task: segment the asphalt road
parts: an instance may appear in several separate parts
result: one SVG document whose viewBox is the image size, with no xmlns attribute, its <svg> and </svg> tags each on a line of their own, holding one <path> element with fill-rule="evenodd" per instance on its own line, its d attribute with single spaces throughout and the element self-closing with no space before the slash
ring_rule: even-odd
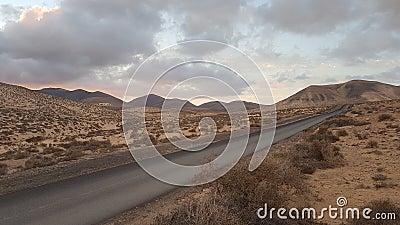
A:
<svg viewBox="0 0 400 225">
<path fill-rule="evenodd" d="M 96 224 L 125 211 L 152 200 L 177 188 L 177 187 L 159 181 L 149 175 L 135 163 L 117 167 L 98 172 L 77 177 L 42 186 L 24 190 L 0 196 L 0 225 L 16 225 L 29 224 L 46 225 L 51 224 L 64 225 Z M 327 114 L 310 117 L 279 126 L 275 131 L 274 143 L 287 138 L 320 122 L 330 117 L 341 113 L 347 110 L 349 106 L 343 106 L 342 108 Z M 168 155 L 170 159 L 176 162 L 197 163 L 221 152 L 227 143 L 223 141 L 211 145 L 201 152 L 179 152 Z M 250 154 L 254 151 L 258 138 L 256 134 L 250 137 L 245 154 Z"/>
</svg>

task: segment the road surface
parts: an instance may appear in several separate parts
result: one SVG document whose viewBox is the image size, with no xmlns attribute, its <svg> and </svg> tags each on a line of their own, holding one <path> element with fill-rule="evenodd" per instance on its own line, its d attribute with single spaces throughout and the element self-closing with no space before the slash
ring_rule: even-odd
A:
<svg viewBox="0 0 400 225">
<path fill-rule="evenodd" d="M 0 225 L 20 225 L 24 224 L 45 225 L 52 224 L 65 225 L 96 224 L 125 211 L 152 200 L 177 188 L 176 186 L 166 184 L 155 179 L 142 170 L 136 163 L 133 163 L 77 177 L 38 187 L 0 196 Z M 344 106 L 336 111 L 322 115 L 313 116 L 276 127 L 274 143 L 287 138 L 328 118 L 346 111 L 349 106 Z M 222 151 L 226 143 L 224 141 L 212 144 L 203 151 L 195 152 L 179 152 L 168 155 L 170 159 L 176 162 L 198 162 Z M 254 150 L 258 140 L 257 135 L 252 135 L 249 140 L 246 151 L 251 154 Z"/>
</svg>

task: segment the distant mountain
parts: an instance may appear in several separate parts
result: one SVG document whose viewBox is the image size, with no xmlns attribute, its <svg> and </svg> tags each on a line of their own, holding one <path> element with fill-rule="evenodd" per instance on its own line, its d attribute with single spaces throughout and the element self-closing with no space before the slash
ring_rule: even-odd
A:
<svg viewBox="0 0 400 225">
<path fill-rule="evenodd" d="M 327 105 L 348 103 L 352 103 L 387 100 L 400 99 L 400 87 L 398 86 L 381 83 L 376 81 L 353 80 L 344 83 L 327 85 L 312 85 L 277 103 L 277 108 L 305 107 L 309 107 L 321 105 Z"/>
<path fill-rule="evenodd" d="M 228 103 L 216 101 L 210 102 L 205 103 L 199 106 L 197 106 L 186 100 L 178 99 L 177 98 L 171 99 L 166 99 L 160 96 L 153 94 L 149 94 L 147 98 L 147 103 L 146 100 L 146 96 L 139 97 L 125 104 L 128 106 L 135 107 L 146 105 L 148 107 L 162 107 L 163 103 L 170 107 L 176 108 L 176 107 L 184 105 L 183 109 L 190 110 L 196 110 L 213 111 L 218 112 L 225 111 L 224 105 L 233 108 L 234 110 L 238 110 L 242 107 L 240 106 L 241 102 L 239 101 L 235 101 Z M 247 110 L 258 108 L 260 106 L 256 103 L 247 102 L 243 102 Z"/>
<path fill-rule="evenodd" d="M 59 88 L 43 88 L 45 89 L 38 90 L 36 91 L 45 94 L 51 95 L 68 99 L 79 102 L 81 102 L 98 105 L 112 107 L 117 108 L 121 108 L 122 106 L 123 101 L 115 97 L 105 93 L 98 91 L 94 92 L 90 92 L 85 90 L 79 89 L 71 91 L 65 89 Z"/>
<path fill-rule="evenodd" d="M 166 107 L 178 107 L 183 105 L 185 109 L 186 108 L 196 108 L 196 106 L 186 100 L 177 99 L 177 98 L 170 99 L 166 99 L 160 96 L 154 94 L 150 94 L 147 96 L 143 96 L 135 99 L 125 104 L 128 106 L 135 107 L 146 105 L 148 107 L 162 107 L 164 103 Z"/>
<path fill-rule="evenodd" d="M 235 101 L 227 103 L 223 102 L 215 101 L 211 102 L 208 102 L 201 105 L 198 107 L 200 108 L 211 111 L 224 111 L 226 110 L 225 107 L 232 109 L 235 111 L 239 111 L 242 107 L 242 103 L 244 105 L 247 110 L 256 109 L 260 107 L 260 105 L 256 103 L 249 102 L 243 101 Z"/>
</svg>

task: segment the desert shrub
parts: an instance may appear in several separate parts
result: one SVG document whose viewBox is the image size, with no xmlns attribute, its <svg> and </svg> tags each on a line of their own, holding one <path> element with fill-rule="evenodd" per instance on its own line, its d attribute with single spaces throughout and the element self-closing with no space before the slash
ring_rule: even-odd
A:
<svg viewBox="0 0 400 225">
<path fill-rule="evenodd" d="M 37 136 L 30 138 L 26 139 L 27 142 L 32 143 L 43 141 L 45 138 L 41 136 Z"/>
<path fill-rule="evenodd" d="M 379 122 L 388 120 L 392 120 L 393 118 L 391 114 L 381 114 L 378 116 L 378 120 Z"/>
<path fill-rule="evenodd" d="M 324 141 L 314 141 L 311 142 L 296 144 L 293 149 L 291 154 L 288 156 L 294 166 L 298 167 L 303 174 L 312 174 L 318 169 L 333 168 L 341 165 L 343 160 L 343 156 L 340 152 L 340 148 L 331 144 L 330 142 Z"/>
<path fill-rule="evenodd" d="M 372 218 L 377 213 L 395 213 L 396 218 L 393 220 L 380 220 L 366 219 L 361 216 L 360 215 L 360 219 L 355 219 L 349 222 L 348 225 L 399 225 L 398 218 L 397 218 L 400 214 L 400 208 L 398 207 L 393 203 L 388 200 L 382 200 L 378 201 L 375 201 L 370 203 L 364 207 L 361 208 L 369 208 L 373 210 L 370 214 Z"/>
<path fill-rule="evenodd" d="M 340 137 L 341 136 L 347 136 L 348 134 L 349 133 L 345 130 L 339 130 L 339 132 L 338 130 L 336 134 Z"/>
<path fill-rule="evenodd" d="M 8 167 L 6 164 L 0 163 L 0 175 L 5 175 L 7 173 Z"/>
<path fill-rule="evenodd" d="M 78 159 L 84 155 L 84 154 L 81 149 L 70 149 L 72 150 L 68 150 L 65 155 L 65 160 L 67 161 L 74 160 Z"/>
<path fill-rule="evenodd" d="M 333 132 L 327 129 L 329 128 L 325 127 L 320 127 L 315 133 L 310 135 L 308 138 L 308 140 L 312 142 L 313 141 L 326 141 L 332 143 L 333 143 L 339 140 L 339 138 L 332 133 Z"/>
<path fill-rule="evenodd" d="M 19 150 L 20 151 L 17 151 L 14 155 L 14 159 L 18 160 L 19 159 L 23 159 L 29 157 L 30 154 L 28 152 Z"/>
<path fill-rule="evenodd" d="M 382 174 L 377 174 L 375 175 L 371 178 L 375 181 L 382 181 L 387 180 L 387 176 L 386 176 Z"/>
<path fill-rule="evenodd" d="M 156 225 L 160 224 L 187 225 L 187 224 L 200 225 L 207 224 L 224 225 L 228 224 L 237 225 L 243 224 L 237 216 L 223 204 L 219 204 L 220 199 L 210 199 L 202 199 L 196 202 L 192 202 L 170 212 L 166 215 L 157 216 L 153 224 Z"/>
<path fill-rule="evenodd" d="M 38 155 L 32 155 L 25 163 L 25 169 L 29 169 L 39 167 L 43 167 L 52 165 L 56 163 L 52 158 L 44 156 Z"/>
<path fill-rule="evenodd" d="M 367 142 L 367 146 L 365 147 L 370 148 L 377 148 L 378 146 L 378 142 L 375 140 L 370 140 Z"/>
<path fill-rule="evenodd" d="M 65 151 L 61 148 L 55 147 L 48 147 L 43 149 L 43 153 L 46 154 L 59 153 Z"/>
<path fill-rule="evenodd" d="M 327 120 L 323 124 L 330 127 L 334 127 L 353 126 L 361 126 L 370 124 L 370 122 L 364 121 L 359 121 L 353 118 L 341 115 L 340 115 Z"/>
<path fill-rule="evenodd" d="M 355 136 L 360 140 L 364 140 L 368 138 L 367 134 L 363 133 L 356 133 Z"/>
<path fill-rule="evenodd" d="M 88 141 L 78 141 L 74 140 L 68 143 L 60 144 L 60 146 L 68 150 L 73 150 L 77 149 L 81 151 L 90 150 L 109 149 L 113 148 L 112 147 L 110 140 L 100 141 L 92 139 Z"/>
</svg>

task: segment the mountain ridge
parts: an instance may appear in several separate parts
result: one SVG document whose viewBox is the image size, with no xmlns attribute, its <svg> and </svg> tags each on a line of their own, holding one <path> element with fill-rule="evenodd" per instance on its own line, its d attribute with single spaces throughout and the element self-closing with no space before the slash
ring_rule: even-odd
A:
<svg viewBox="0 0 400 225">
<path fill-rule="evenodd" d="M 282 100 L 277 103 L 277 107 L 282 108 L 305 107 L 309 107 L 321 105 L 328 105 L 365 102 L 400 99 L 400 86 L 388 84 L 376 81 L 358 80 L 351 80 L 343 83 L 323 85 L 311 85 Z"/>
</svg>

